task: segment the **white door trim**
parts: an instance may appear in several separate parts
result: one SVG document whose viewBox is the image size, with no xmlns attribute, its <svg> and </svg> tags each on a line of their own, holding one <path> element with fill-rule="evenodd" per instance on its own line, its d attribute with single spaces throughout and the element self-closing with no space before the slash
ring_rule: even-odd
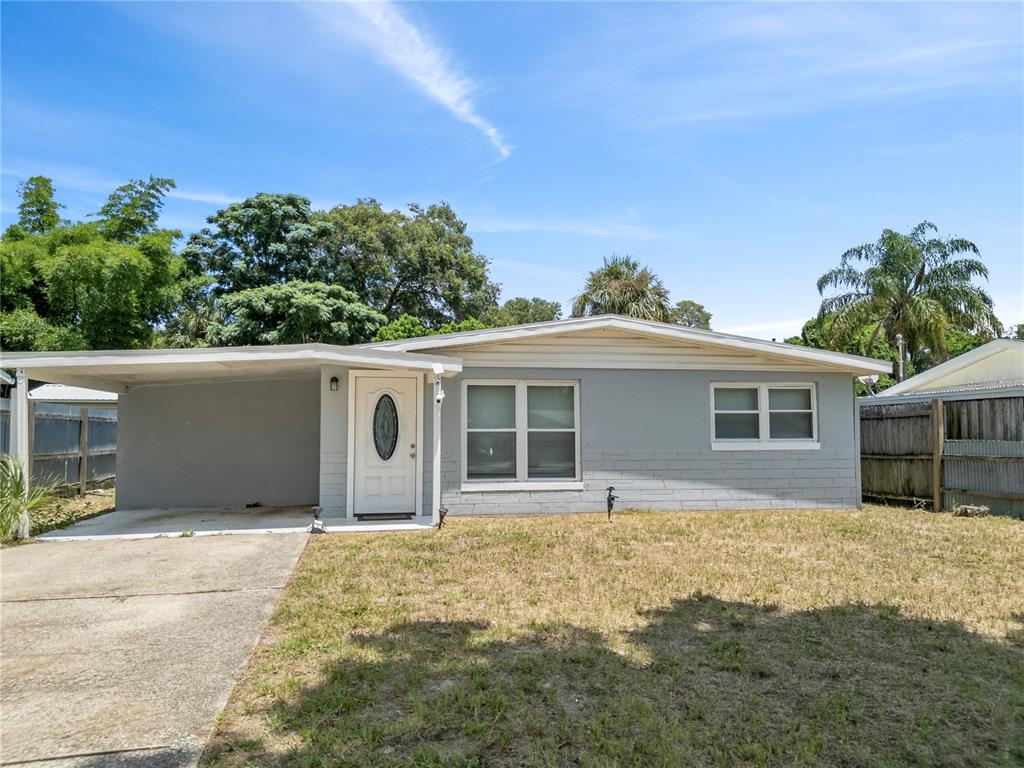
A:
<svg viewBox="0 0 1024 768">
<path fill-rule="evenodd" d="M 416 516 L 422 516 L 423 494 L 423 378 L 424 374 L 420 372 L 377 370 L 348 370 L 347 444 L 346 467 L 346 500 L 345 517 L 353 518 L 355 514 L 354 505 L 355 433 L 355 399 L 356 379 L 360 377 L 416 379 L 416 407 L 415 411 L 416 425 L 415 492 L 415 504 Z"/>
</svg>

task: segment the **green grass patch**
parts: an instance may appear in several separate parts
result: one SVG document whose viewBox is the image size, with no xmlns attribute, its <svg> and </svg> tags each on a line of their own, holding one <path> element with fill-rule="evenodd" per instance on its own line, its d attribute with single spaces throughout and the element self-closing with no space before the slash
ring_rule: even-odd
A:
<svg viewBox="0 0 1024 768">
<path fill-rule="evenodd" d="M 602 516 L 502 519 L 456 519 L 437 533 L 314 537 L 273 618 L 271 630 L 240 680 L 202 762 L 208 767 L 261 766 L 1014 766 L 1024 759 L 1024 601 L 1019 578 L 1024 555 L 1024 524 L 1005 518 L 962 519 L 917 511 L 868 507 L 861 511 L 624 513 L 609 525 Z"/>
</svg>

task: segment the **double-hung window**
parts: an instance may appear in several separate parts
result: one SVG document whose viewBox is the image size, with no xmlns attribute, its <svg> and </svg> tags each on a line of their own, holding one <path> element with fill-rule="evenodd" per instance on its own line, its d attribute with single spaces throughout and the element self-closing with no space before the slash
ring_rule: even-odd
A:
<svg viewBox="0 0 1024 768">
<path fill-rule="evenodd" d="M 818 436 L 816 386 L 810 383 L 792 384 L 738 383 L 715 383 L 711 384 L 712 432 L 712 448 L 718 450 L 767 449 L 781 448 L 812 449 L 819 447 Z"/>
<path fill-rule="evenodd" d="M 509 486 L 558 487 L 575 486 L 581 480 L 580 461 L 578 381 L 466 381 L 463 389 L 464 457 L 464 484 L 482 490 Z"/>
</svg>

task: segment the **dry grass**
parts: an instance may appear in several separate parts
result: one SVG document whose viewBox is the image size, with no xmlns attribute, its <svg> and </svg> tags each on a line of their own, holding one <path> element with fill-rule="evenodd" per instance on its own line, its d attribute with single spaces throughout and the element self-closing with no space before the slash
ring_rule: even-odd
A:
<svg viewBox="0 0 1024 768">
<path fill-rule="evenodd" d="M 1024 523 L 1004 518 L 970 520 L 895 508 L 867 507 L 862 511 L 621 513 L 610 526 L 601 516 L 453 520 L 440 533 L 328 536 L 311 539 L 260 647 L 239 683 L 203 761 L 208 766 L 620 766 L 744 765 L 929 766 L 1021 765 L 1024 761 L 1024 595 Z"/>
<path fill-rule="evenodd" d="M 54 503 L 33 512 L 30 518 L 30 529 L 33 536 L 53 530 L 67 527 L 79 521 L 112 511 L 115 504 L 114 489 L 110 488 L 89 490 L 84 496 L 75 494 L 65 498 L 58 498 Z"/>
</svg>

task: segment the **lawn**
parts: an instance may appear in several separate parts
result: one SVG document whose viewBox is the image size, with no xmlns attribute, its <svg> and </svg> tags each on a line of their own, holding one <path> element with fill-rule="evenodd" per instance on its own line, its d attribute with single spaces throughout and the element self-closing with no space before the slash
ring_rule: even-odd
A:
<svg viewBox="0 0 1024 768">
<path fill-rule="evenodd" d="M 202 762 L 207 766 L 1007 766 L 1024 764 L 1024 523 L 1005 518 L 968 519 L 896 508 L 866 507 L 861 511 L 812 511 L 673 513 L 623 512 L 610 525 L 599 515 L 540 518 L 451 520 L 441 532 L 313 537 L 261 643 L 232 696 Z"/>
</svg>

